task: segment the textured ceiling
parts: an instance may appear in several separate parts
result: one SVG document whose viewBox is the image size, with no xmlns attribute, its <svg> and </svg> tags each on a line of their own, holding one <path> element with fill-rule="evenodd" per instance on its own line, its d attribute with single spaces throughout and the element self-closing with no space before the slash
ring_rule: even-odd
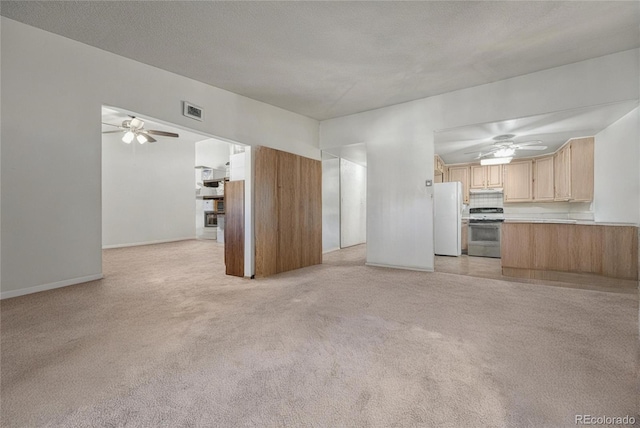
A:
<svg viewBox="0 0 640 428">
<path fill-rule="evenodd" d="M 540 145 L 548 146 L 546 150 L 538 151 L 517 150 L 515 157 L 531 157 L 554 152 L 570 138 L 595 135 L 638 106 L 638 100 L 629 101 L 579 108 L 496 122 L 470 125 L 438 131 L 434 134 L 435 153 L 439 154 L 446 164 L 478 162 L 477 157 L 481 153 L 486 153 L 488 148 L 494 143 L 493 137 L 505 134 L 516 134 L 511 140 L 516 144 L 534 140 L 541 140 Z"/>
<path fill-rule="evenodd" d="M 640 6 L 638 2 L 595 1 L 557 2 L 553 1 L 481 2 L 452 1 L 404 2 L 311 2 L 109 1 L 67 2 L 1 1 L 1 14 L 7 17 L 148 64 L 320 120 L 359 112 L 495 81 L 640 46 Z"/>
</svg>

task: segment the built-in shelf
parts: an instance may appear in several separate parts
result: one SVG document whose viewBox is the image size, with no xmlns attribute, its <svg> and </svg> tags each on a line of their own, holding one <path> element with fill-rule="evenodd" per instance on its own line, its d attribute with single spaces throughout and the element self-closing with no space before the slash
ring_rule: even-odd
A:
<svg viewBox="0 0 640 428">
<path fill-rule="evenodd" d="M 204 187 L 212 187 L 216 188 L 219 187 L 219 183 L 230 180 L 227 178 L 217 178 L 219 179 L 203 180 L 203 182 L 202 182 Z"/>
<path fill-rule="evenodd" d="M 200 196 L 196 196 L 196 199 L 210 200 L 211 199 L 224 199 L 224 195 L 198 195 Z"/>
</svg>

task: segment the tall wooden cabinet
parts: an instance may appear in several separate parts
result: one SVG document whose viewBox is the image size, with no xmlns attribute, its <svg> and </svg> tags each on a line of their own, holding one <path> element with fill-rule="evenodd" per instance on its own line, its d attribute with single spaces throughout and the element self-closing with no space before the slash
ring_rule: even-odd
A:
<svg viewBox="0 0 640 428">
<path fill-rule="evenodd" d="M 255 154 L 254 208 L 255 212 L 255 277 L 263 277 L 316 264 L 322 263 L 322 173 L 320 161 L 265 147 L 256 147 Z"/>
<path fill-rule="evenodd" d="M 467 204 L 469 203 L 469 172 L 470 170 L 468 164 L 463 166 L 450 166 L 448 173 L 448 180 L 446 181 L 453 182 L 458 181 L 462 183 L 463 191 L 463 202 Z"/>
</svg>

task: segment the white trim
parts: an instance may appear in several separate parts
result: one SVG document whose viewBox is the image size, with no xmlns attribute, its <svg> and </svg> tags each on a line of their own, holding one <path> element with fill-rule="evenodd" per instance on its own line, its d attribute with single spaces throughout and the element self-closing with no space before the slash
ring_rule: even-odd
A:
<svg viewBox="0 0 640 428">
<path fill-rule="evenodd" d="M 21 289 L 3 292 L 0 292 L 0 299 L 12 298 L 20 296 L 54 289 L 77 284 L 102 279 L 104 274 L 100 273 L 92 275 L 65 280 Z"/>
<path fill-rule="evenodd" d="M 177 238 L 165 240 L 161 240 L 149 241 L 133 243 L 120 244 L 106 245 L 102 245 L 102 249 L 120 248 L 137 246 L 150 245 L 173 242 L 198 239 L 196 236 L 191 236 L 189 237 Z"/>
<path fill-rule="evenodd" d="M 327 254 L 331 252 L 336 251 L 342 249 L 339 247 L 334 247 L 336 248 L 332 248 L 325 250 L 324 250 L 322 254 Z"/>
<path fill-rule="evenodd" d="M 427 272 L 434 272 L 434 268 L 429 268 L 409 267 L 405 266 L 389 265 L 385 264 L 371 263 L 368 262 L 364 265 L 369 266 L 387 268 L 406 270 L 416 271 Z"/>
</svg>

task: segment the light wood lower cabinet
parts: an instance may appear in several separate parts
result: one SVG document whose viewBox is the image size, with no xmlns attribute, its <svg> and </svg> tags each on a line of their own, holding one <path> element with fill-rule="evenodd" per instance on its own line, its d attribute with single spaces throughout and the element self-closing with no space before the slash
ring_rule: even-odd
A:
<svg viewBox="0 0 640 428">
<path fill-rule="evenodd" d="M 529 202 L 533 200 L 533 181 L 532 177 L 533 167 L 533 160 L 527 160 L 525 161 L 513 162 L 505 165 L 504 172 L 504 202 Z"/>
<path fill-rule="evenodd" d="M 638 279 L 638 228 L 634 226 L 615 226 L 541 223 L 512 223 L 506 222 L 502 225 L 501 260 L 504 275 L 536 277 L 532 272 L 548 271 L 582 273 L 587 273 L 634 281 Z"/>
</svg>

